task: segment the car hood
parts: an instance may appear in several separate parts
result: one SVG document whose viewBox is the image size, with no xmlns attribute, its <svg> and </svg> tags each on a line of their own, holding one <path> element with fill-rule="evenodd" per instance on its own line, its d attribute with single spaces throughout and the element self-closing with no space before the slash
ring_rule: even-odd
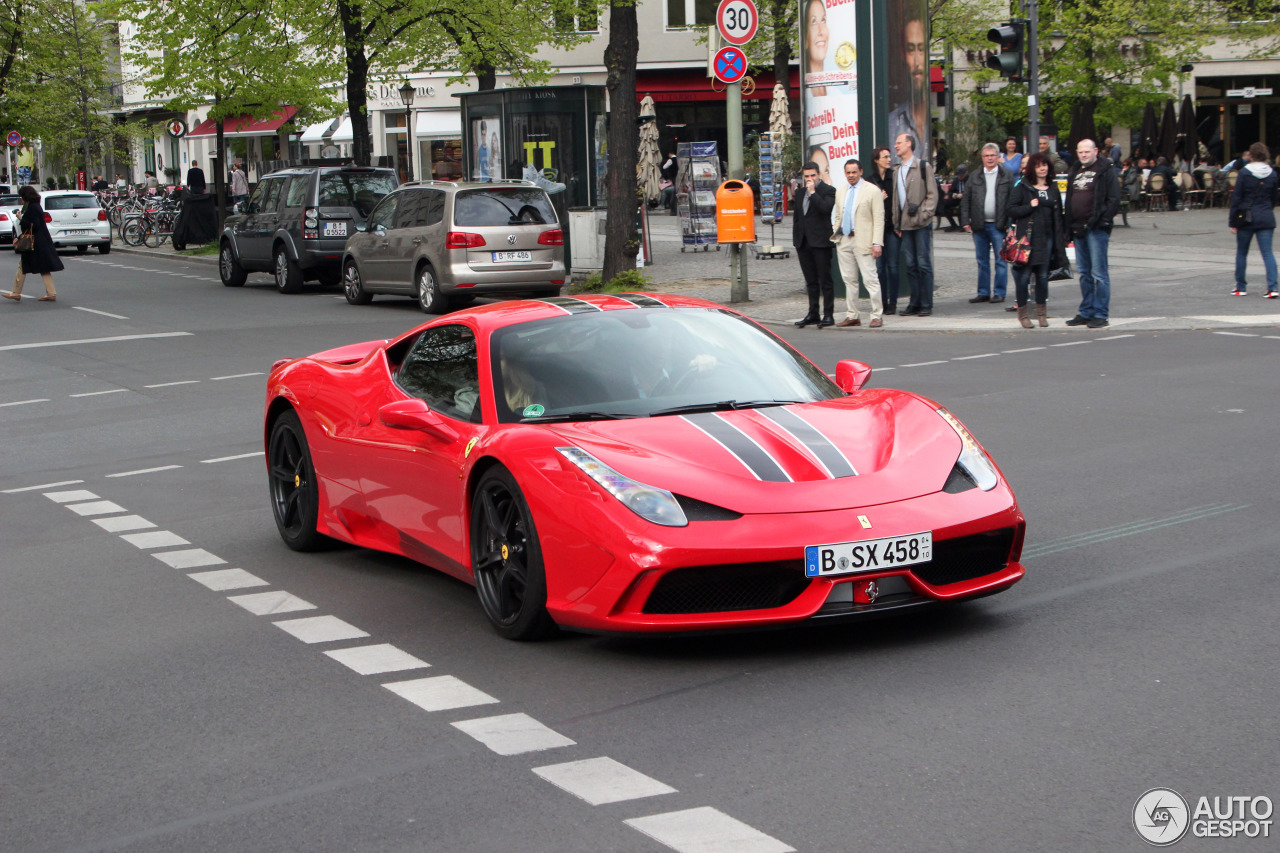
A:
<svg viewBox="0 0 1280 853">
<path fill-rule="evenodd" d="M 807 404 L 679 416 L 558 424 L 543 427 L 565 442 L 580 447 L 620 473 L 644 483 L 742 513 L 805 512 L 889 503 L 939 491 L 946 481 L 962 448 L 957 433 L 936 413 L 934 405 L 906 392 L 873 389 L 835 400 Z"/>
</svg>

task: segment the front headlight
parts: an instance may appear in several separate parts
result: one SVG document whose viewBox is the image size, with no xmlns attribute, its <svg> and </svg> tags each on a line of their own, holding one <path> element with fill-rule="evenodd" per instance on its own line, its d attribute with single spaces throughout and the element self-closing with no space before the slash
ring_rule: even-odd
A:
<svg viewBox="0 0 1280 853">
<path fill-rule="evenodd" d="M 687 526 L 688 522 L 683 510 L 670 492 L 640 483 L 617 472 L 588 453 L 576 447 L 557 447 L 557 451 L 578 467 L 602 487 L 639 516 L 653 523 L 665 526 L 680 527 Z"/>
<path fill-rule="evenodd" d="M 979 488 L 986 490 L 993 489 L 999 480 L 994 464 L 963 425 L 947 410 L 939 408 L 937 412 L 955 431 L 962 441 L 962 449 L 957 462 L 974 481 Z"/>
</svg>

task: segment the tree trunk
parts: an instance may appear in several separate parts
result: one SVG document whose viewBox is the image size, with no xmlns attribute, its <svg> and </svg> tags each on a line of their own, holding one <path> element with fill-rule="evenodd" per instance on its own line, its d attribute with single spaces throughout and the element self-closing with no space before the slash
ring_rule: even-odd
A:
<svg viewBox="0 0 1280 853">
<path fill-rule="evenodd" d="M 477 87 L 479 91 L 486 91 L 496 89 L 496 69 L 492 64 L 482 61 L 475 66 L 474 70 L 477 80 Z"/>
<path fill-rule="evenodd" d="M 233 164 L 229 162 L 226 151 L 223 120 L 219 119 L 216 123 L 215 150 L 217 158 L 214 170 L 216 202 L 217 230 L 221 235 L 226 219 L 227 187 L 224 176 L 230 174 L 230 168 Z M 221 103 L 221 96 L 215 95 L 215 111 Z"/>
<path fill-rule="evenodd" d="M 372 150 L 369 130 L 367 106 L 368 63 L 359 6 L 345 0 L 339 0 L 337 6 L 342 23 L 344 34 L 348 112 L 352 125 L 353 139 L 352 145 L 353 159 L 358 166 L 370 166 L 372 162 Z"/>
<path fill-rule="evenodd" d="M 787 22 L 787 15 L 790 4 L 783 0 L 771 0 L 772 12 L 774 23 L 774 36 L 773 71 L 776 83 L 781 83 L 790 97 L 790 62 L 791 58 L 790 27 L 783 27 L 782 22 Z"/>
<path fill-rule="evenodd" d="M 607 208 L 605 253 L 602 279 L 606 283 L 621 272 L 634 268 L 639 245 L 636 227 L 638 205 L 636 167 L 638 140 L 638 105 L 636 99 L 636 67 L 638 55 L 638 32 L 635 0 L 611 0 L 609 23 L 609 43 L 604 53 L 610 109 L 607 140 L 609 156 L 606 184 Z"/>
</svg>

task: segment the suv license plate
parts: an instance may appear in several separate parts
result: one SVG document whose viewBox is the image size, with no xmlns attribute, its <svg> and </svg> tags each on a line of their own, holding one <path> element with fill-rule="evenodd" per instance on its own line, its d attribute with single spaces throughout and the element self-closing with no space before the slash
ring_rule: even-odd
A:
<svg viewBox="0 0 1280 853">
<path fill-rule="evenodd" d="M 494 263 L 515 262 L 527 262 L 532 260 L 532 256 L 530 251 L 527 250 L 523 251 L 492 252 L 492 259 Z"/>
<path fill-rule="evenodd" d="M 323 237 L 343 237 L 347 236 L 347 223 L 342 221 L 336 222 L 326 222 L 323 223 Z"/>
<path fill-rule="evenodd" d="M 820 577 L 844 575 L 881 571 L 930 561 L 932 554 L 932 532 L 928 531 L 915 534 L 854 542 L 807 546 L 805 550 L 805 572 L 807 577 Z"/>
</svg>

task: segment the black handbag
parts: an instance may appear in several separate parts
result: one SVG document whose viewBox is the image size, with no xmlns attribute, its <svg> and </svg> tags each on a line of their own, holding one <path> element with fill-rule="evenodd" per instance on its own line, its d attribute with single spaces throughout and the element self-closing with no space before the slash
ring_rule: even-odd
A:
<svg viewBox="0 0 1280 853">
<path fill-rule="evenodd" d="M 1048 281 L 1055 281 L 1068 280 L 1073 277 L 1069 262 L 1062 266 L 1051 270 L 1048 275 Z"/>
<path fill-rule="evenodd" d="M 1237 228 L 1247 228 L 1251 226 L 1252 222 L 1252 210 L 1249 208 L 1242 208 L 1232 213 L 1230 227 Z"/>
</svg>

